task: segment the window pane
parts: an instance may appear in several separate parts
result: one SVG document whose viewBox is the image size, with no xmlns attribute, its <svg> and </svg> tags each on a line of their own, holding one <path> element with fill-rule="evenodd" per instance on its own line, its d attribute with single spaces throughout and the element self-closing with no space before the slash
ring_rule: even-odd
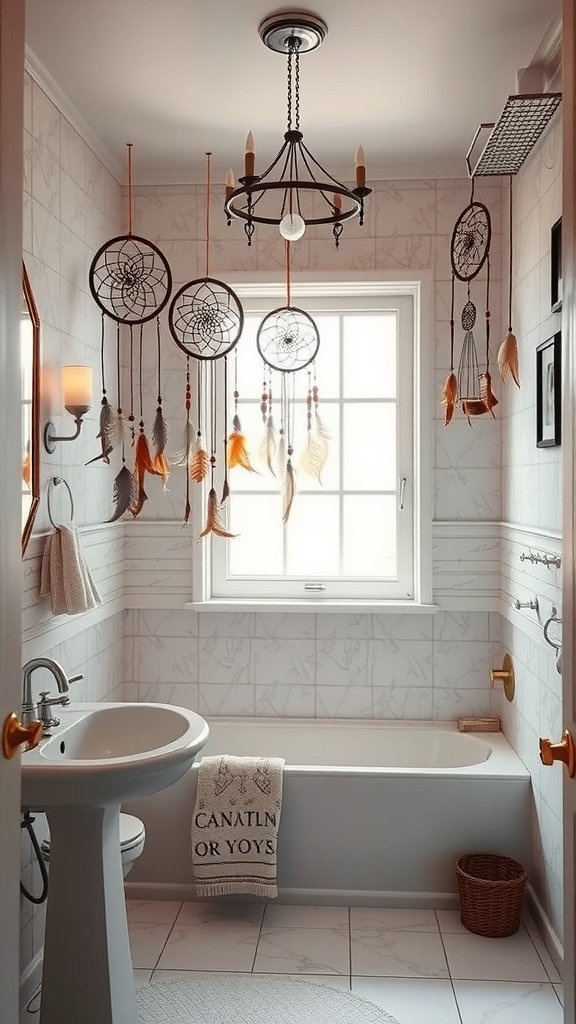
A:
<svg viewBox="0 0 576 1024">
<path fill-rule="evenodd" d="M 332 315 L 315 314 L 314 318 L 320 335 L 320 344 L 316 361 L 316 383 L 319 389 L 320 400 L 339 398 L 340 378 L 340 342 L 339 317 Z"/>
<path fill-rule="evenodd" d="M 339 501 L 337 496 L 325 495 L 308 495 L 296 494 L 287 528 L 287 571 L 289 575 L 301 575 L 309 579 L 315 576 L 339 575 Z"/>
<path fill-rule="evenodd" d="M 378 576 L 395 578 L 397 574 L 396 546 L 397 542 L 397 500 L 395 496 L 351 495 L 343 498 L 343 575 L 363 575 L 370 577 Z"/>
<path fill-rule="evenodd" d="M 283 573 L 283 535 L 281 501 L 277 495 L 259 495 L 255 497 L 248 495 L 231 495 L 229 501 L 230 519 L 228 529 L 239 536 L 227 542 L 229 555 L 229 575 L 277 575 Z M 217 538 L 213 543 L 221 543 Z"/>
<path fill-rule="evenodd" d="M 397 313 L 382 313 L 371 315 L 346 315 L 343 319 L 343 390 L 344 398 L 395 398 L 397 392 L 396 367 Z"/>
<path fill-rule="evenodd" d="M 344 405 L 343 417 L 343 456 L 344 480 L 343 485 L 345 490 L 395 490 L 397 486 L 396 455 L 396 403 L 356 403 Z"/>
</svg>

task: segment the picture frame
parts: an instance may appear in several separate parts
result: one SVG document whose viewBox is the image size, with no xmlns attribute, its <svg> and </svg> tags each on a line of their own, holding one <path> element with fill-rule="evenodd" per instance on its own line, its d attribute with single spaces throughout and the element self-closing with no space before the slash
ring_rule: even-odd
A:
<svg viewBox="0 0 576 1024">
<path fill-rule="evenodd" d="M 536 352 L 536 444 L 538 448 L 559 446 L 561 442 L 561 332 L 558 332 L 537 347 Z"/>
<path fill-rule="evenodd" d="M 554 224 L 551 229 L 551 311 L 554 312 L 562 309 L 562 218 L 559 218 Z"/>
</svg>

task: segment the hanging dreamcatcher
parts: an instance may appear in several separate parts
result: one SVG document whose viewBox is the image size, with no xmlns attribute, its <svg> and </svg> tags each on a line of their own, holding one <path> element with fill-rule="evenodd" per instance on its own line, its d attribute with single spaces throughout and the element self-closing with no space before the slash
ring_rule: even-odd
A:
<svg viewBox="0 0 576 1024">
<path fill-rule="evenodd" d="M 443 402 L 445 406 L 445 425 L 451 423 L 456 403 L 460 404 L 470 423 L 470 417 L 489 413 L 494 417 L 493 408 L 498 403 L 492 391 L 489 363 L 490 317 L 490 263 L 491 221 L 489 211 L 485 205 L 474 200 L 474 180 L 473 178 L 470 202 L 457 219 L 452 236 L 450 249 L 452 273 L 450 327 L 450 372 L 443 387 Z M 479 273 L 486 262 L 487 268 L 485 315 L 485 369 L 481 370 L 474 335 L 476 320 L 476 307 L 471 299 L 470 283 Z M 464 336 L 457 375 L 455 371 L 454 351 L 455 329 L 455 285 L 456 279 L 467 284 L 467 299 L 462 311 L 461 320 Z"/>
<path fill-rule="evenodd" d="M 280 395 L 280 419 L 278 443 L 275 438 L 273 423 L 271 427 L 271 381 L 267 392 L 265 386 L 262 394 L 261 411 L 266 417 L 266 436 L 265 440 L 266 460 L 271 468 L 272 455 L 276 452 L 278 471 L 281 483 L 283 503 L 283 523 L 288 521 L 295 493 L 295 479 L 292 458 L 293 454 L 295 387 L 295 373 L 309 366 L 317 355 L 320 341 L 317 326 L 309 314 L 291 304 L 290 242 L 286 241 L 286 306 L 273 310 L 263 320 L 257 332 L 257 347 L 266 367 L 281 374 Z M 312 397 L 311 391 L 310 410 L 311 415 Z"/>
<path fill-rule="evenodd" d="M 172 460 L 173 464 L 185 465 L 187 472 L 186 500 L 184 521 L 188 522 L 191 510 L 190 497 L 190 482 L 202 483 L 210 473 L 210 486 L 205 527 L 200 536 L 212 533 L 221 536 L 230 536 L 223 523 L 220 506 L 228 494 L 226 461 L 224 457 L 224 488 L 220 502 L 215 490 L 218 394 L 221 375 L 216 364 L 220 359 L 224 359 L 224 388 L 226 389 L 227 370 L 226 357 L 235 347 L 242 332 L 244 317 L 242 306 L 235 292 L 223 282 L 209 276 L 210 232 L 210 153 L 207 153 L 206 222 L 206 275 L 184 285 L 173 298 L 169 313 L 170 330 L 176 343 L 187 355 L 187 365 L 185 399 L 186 417 L 184 447 Z M 196 417 L 197 428 L 194 442 L 191 415 L 191 401 L 190 358 L 197 360 Z M 206 407 L 209 411 L 207 430 L 203 431 Z M 209 452 L 204 441 L 205 433 L 209 433 Z"/>
<path fill-rule="evenodd" d="M 508 303 L 508 325 L 507 334 L 498 352 L 498 366 L 501 377 L 505 381 L 509 374 L 519 388 L 520 386 L 519 378 L 518 349 L 517 340 L 512 329 L 512 292 L 513 270 L 513 212 L 512 175 L 509 179 L 509 280 Z"/>
</svg>

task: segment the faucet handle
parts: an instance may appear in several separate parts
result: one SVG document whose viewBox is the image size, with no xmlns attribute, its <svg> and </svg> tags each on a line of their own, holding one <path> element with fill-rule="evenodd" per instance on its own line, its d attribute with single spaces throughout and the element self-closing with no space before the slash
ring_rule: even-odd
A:
<svg viewBox="0 0 576 1024">
<path fill-rule="evenodd" d="M 83 673 L 80 673 L 68 678 L 68 684 L 83 680 L 85 678 L 84 677 Z"/>
</svg>

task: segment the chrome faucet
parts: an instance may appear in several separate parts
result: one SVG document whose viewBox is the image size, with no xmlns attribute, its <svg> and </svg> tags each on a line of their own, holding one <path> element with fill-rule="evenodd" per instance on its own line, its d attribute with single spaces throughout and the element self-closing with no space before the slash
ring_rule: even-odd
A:
<svg viewBox="0 0 576 1024">
<path fill-rule="evenodd" d="M 82 678 L 82 676 L 76 676 L 69 680 L 64 670 L 60 664 L 52 659 L 39 657 L 29 660 L 22 669 L 22 679 L 23 689 L 21 721 L 23 725 L 29 725 L 36 717 L 47 726 L 59 724 L 57 720 L 52 718 L 49 709 L 53 705 L 65 706 L 70 703 L 68 693 L 70 682 Z M 48 698 L 48 691 L 43 691 L 40 695 L 40 700 L 37 705 L 37 716 L 32 698 L 32 673 L 39 668 L 44 668 L 50 671 L 55 678 L 60 697 Z"/>
</svg>

